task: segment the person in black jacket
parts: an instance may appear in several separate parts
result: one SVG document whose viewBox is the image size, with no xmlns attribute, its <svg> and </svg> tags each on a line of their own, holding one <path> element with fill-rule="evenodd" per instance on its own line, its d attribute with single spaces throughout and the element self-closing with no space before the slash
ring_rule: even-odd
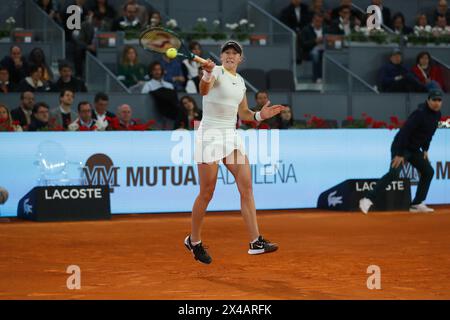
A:
<svg viewBox="0 0 450 320">
<path fill-rule="evenodd" d="M 330 34 L 337 35 L 343 35 L 347 36 L 351 34 L 354 30 L 356 26 L 361 25 L 361 21 L 359 19 L 355 18 L 351 15 L 351 7 L 344 5 L 339 8 L 339 14 L 338 18 L 332 21 L 330 28 Z"/>
<path fill-rule="evenodd" d="M 411 204 L 410 212 L 430 212 L 435 211 L 431 208 L 427 207 L 424 203 L 434 174 L 434 170 L 429 161 L 428 152 L 432 138 L 438 126 L 441 116 L 442 101 L 443 93 L 439 90 L 434 90 L 429 93 L 427 101 L 419 105 L 418 109 L 412 113 L 395 137 L 391 147 L 391 156 L 392 160 L 389 172 L 382 177 L 377 183 L 375 188 L 369 192 L 366 198 L 361 199 L 359 204 L 362 212 L 366 214 L 376 200 L 378 195 L 385 190 L 390 183 L 398 178 L 402 169 L 402 165 L 407 161 L 420 172 L 420 179 L 415 197 Z"/>
<path fill-rule="evenodd" d="M 352 0 L 340 0 L 340 5 L 332 10 L 331 15 L 331 19 L 334 20 L 338 20 L 341 16 L 340 12 L 342 7 L 344 6 L 349 8 L 350 12 L 350 17 L 352 21 L 357 20 L 361 22 L 363 18 L 363 14 L 357 10 L 352 8 Z"/>
<path fill-rule="evenodd" d="M 108 112 L 109 103 L 109 99 L 108 95 L 102 92 L 100 92 L 95 95 L 94 100 L 94 107 L 92 111 L 92 117 L 94 120 L 103 122 L 104 121 L 108 119 L 106 118 L 115 118 L 116 116 L 115 114 L 109 111 Z"/>
<path fill-rule="evenodd" d="M 31 65 L 29 68 L 30 72 L 29 76 L 22 80 L 17 87 L 15 91 L 22 92 L 28 91 L 35 92 L 49 92 L 52 86 L 51 82 L 44 80 L 43 76 L 44 70 L 42 66 L 35 65 Z"/>
<path fill-rule="evenodd" d="M 414 31 L 412 28 L 406 25 L 405 18 L 403 14 L 399 12 L 393 16 L 392 21 L 392 26 L 393 30 L 396 34 L 403 35 L 407 35 L 413 33 Z"/>
<path fill-rule="evenodd" d="M 301 31 L 304 27 L 310 23 L 311 19 L 309 9 L 307 5 L 302 3 L 302 0 L 291 0 L 291 3 L 281 11 L 280 20 L 297 34 L 297 58 L 296 56 L 297 63 L 301 63 L 301 46 L 300 48 Z"/>
<path fill-rule="evenodd" d="M 16 108 L 11 111 L 11 116 L 14 121 L 18 121 L 21 127 L 26 131 L 32 120 L 32 112 L 34 105 L 35 101 L 35 97 L 32 91 L 25 91 L 20 94 L 20 105 Z"/>
<path fill-rule="evenodd" d="M 9 72 L 10 80 L 13 84 L 17 86 L 20 82 L 22 80 L 28 75 L 28 64 L 25 58 L 23 57 L 22 52 L 20 47 L 16 45 L 12 45 L 10 49 L 10 55 L 4 57 L 0 63 L 2 65 L 7 68 Z"/>
<path fill-rule="evenodd" d="M 302 45 L 303 57 L 308 60 L 312 60 L 313 64 L 313 82 L 321 82 L 322 74 L 322 61 L 324 49 L 324 42 L 323 40 L 325 35 L 328 31 L 326 27 L 323 24 L 324 20 L 324 16 L 319 13 L 315 13 L 313 17 L 312 23 L 304 28 L 302 32 L 302 37 L 301 41 Z"/>
<path fill-rule="evenodd" d="M 304 5 L 301 0 L 292 0 L 290 4 L 281 11 L 280 18 L 281 21 L 294 31 L 298 33 L 310 22 L 310 15 L 308 7 L 305 3 Z"/>
<path fill-rule="evenodd" d="M 389 62 L 380 68 L 378 76 L 378 83 L 381 91 L 386 92 L 426 92 L 427 90 L 425 86 L 421 83 L 419 81 L 415 75 L 402 64 L 403 60 L 402 51 L 396 47 L 391 54 Z"/>
<path fill-rule="evenodd" d="M 85 84 L 82 80 L 78 79 L 73 76 L 73 70 L 70 64 L 66 62 L 62 62 L 59 66 L 59 71 L 60 77 L 53 85 L 52 91 L 60 92 L 66 89 L 75 92 L 88 92 Z"/>
<path fill-rule="evenodd" d="M 8 69 L 0 64 L 0 93 L 5 93 L 14 92 L 15 90 L 15 85 L 10 81 L 9 77 L 9 73 Z"/>
<path fill-rule="evenodd" d="M 28 131 L 47 131 L 49 128 L 49 122 L 50 118 L 49 107 L 46 103 L 42 102 L 38 102 L 33 106 L 31 122 L 28 128 Z"/>
<path fill-rule="evenodd" d="M 184 95 L 180 100 L 180 110 L 174 124 L 174 129 L 182 129 L 191 130 L 195 129 L 195 123 L 196 121 L 200 122 L 202 118 L 202 110 L 199 109 L 195 100 L 189 95 Z"/>
</svg>

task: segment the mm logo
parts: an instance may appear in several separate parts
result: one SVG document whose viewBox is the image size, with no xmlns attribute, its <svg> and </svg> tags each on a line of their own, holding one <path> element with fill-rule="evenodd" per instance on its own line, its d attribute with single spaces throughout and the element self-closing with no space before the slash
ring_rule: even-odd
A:
<svg viewBox="0 0 450 320">
<path fill-rule="evenodd" d="M 444 179 L 450 180 L 450 162 L 448 162 L 438 161 L 436 164 L 436 179 L 439 180 L 446 180 Z"/>
<path fill-rule="evenodd" d="M 405 163 L 402 168 L 400 174 L 400 178 L 407 179 L 409 179 L 412 187 L 418 185 L 419 179 L 420 177 L 418 172 L 409 162 L 405 162 Z"/>
<path fill-rule="evenodd" d="M 118 173 L 119 167 L 115 167 L 110 157 L 104 154 L 94 154 L 87 160 L 84 169 L 83 167 L 84 179 L 84 184 L 92 186 L 105 185 L 109 185 L 112 194 L 113 190 L 114 191 L 113 187 L 121 187 L 118 183 Z"/>
</svg>

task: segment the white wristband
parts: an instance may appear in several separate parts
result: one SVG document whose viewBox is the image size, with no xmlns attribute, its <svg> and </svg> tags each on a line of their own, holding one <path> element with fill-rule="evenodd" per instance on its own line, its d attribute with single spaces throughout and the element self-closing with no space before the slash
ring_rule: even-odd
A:
<svg viewBox="0 0 450 320">
<path fill-rule="evenodd" d="M 259 122 L 263 120 L 260 114 L 260 112 L 256 112 L 255 115 L 255 119 Z"/>
<path fill-rule="evenodd" d="M 211 82 L 213 77 L 212 75 L 213 74 L 204 70 L 203 73 L 202 80 L 207 83 L 210 83 Z"/>
</svg>

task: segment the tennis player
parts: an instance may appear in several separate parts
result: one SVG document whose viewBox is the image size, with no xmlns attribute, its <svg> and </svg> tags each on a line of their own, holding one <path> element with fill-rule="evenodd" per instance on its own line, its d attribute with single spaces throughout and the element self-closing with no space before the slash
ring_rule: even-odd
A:
<svg viewBox="0 0 450 320">
<path fill-rule="evenodd" d="M 200 93 L 203 97 L 203 117 L 195 136 L 195 144 L 194 159 L 198 166 L 200 186 L 200 192 L 193 205 L 192 216 L 191 234 L 185 238 L 185 245 L 193 254 L 195 259 L 208 265 L 212 260 L 202 243 L 201 236 L 203 222 L 207 207 L 213 196 L 218 173 L 218 164 L 220 160 L 234 176 L 240 194 L 241 204 L 241 212 L 248 230 L 250 243 L 248 253 L 253 255 L 272 252 L 277 250 L 278 246 L 262 237 L 258 228 L 249 162 L 241 139 L 236 130 L 237 113 L 241 120 L 250 120 L 262 121 L 272 117 L 284 110 L 284 106 L 276 105 L 269 107 L 270 101 L 259 111 L 255 113 L 248 108 L 245 83 L 243 78 L 237 73 L 237 68 L 243 60 L 243 48 L 238 42 L 230 40 L 222 45 L 220 58 L 222 65 L 217 67 L 210 59 L 203 67 L 203 75 L 199 85 Z"/>
<path fill-rule="evenodd" d="M 432 138 L 437 128 L 441 117 L 441 113 L 443 93 L 439 90 L 432 90 L 429 94 L 427 101 L 421 104 L 409 117 L 395 137 L 391 147 L 392 160 L 390 170 L 377 183 L 375 187 L 366 197 L 361 199 L 359 204 L 362 212 L 366 215 L 370 208 L 376 200 L 378 195 L 394 180 L 398 179 L 402 166 L 406 160 L 420 172 L 420 178 L 417 189 L 415 198 L 411 204 L 410 208 L 410 212 L 431 212 L 435 211 L 424 203 L 427 196 L 432 179 L 434 174 L 434 170 L 429 161 L 428 152 Z"/>
</svg>

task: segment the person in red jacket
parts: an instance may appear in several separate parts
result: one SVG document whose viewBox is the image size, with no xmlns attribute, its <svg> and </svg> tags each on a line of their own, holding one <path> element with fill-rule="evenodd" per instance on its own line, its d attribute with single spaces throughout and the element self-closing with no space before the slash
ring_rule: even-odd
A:
<svg viewBox="0 0 450 320">
<path fill-rule="evenodd" d="M 418 54 L 416 61 L 416 65 L 412 68 L 412 72 L 416 75 L 420 82 L 426 86 L 428 90 L 437 89 L 441 90 L 446 91 L 443 77 L 441 68 L 439 66 L 432 64 L 431 57 L 428 52 L 422 52 Z"/>
</svg>

